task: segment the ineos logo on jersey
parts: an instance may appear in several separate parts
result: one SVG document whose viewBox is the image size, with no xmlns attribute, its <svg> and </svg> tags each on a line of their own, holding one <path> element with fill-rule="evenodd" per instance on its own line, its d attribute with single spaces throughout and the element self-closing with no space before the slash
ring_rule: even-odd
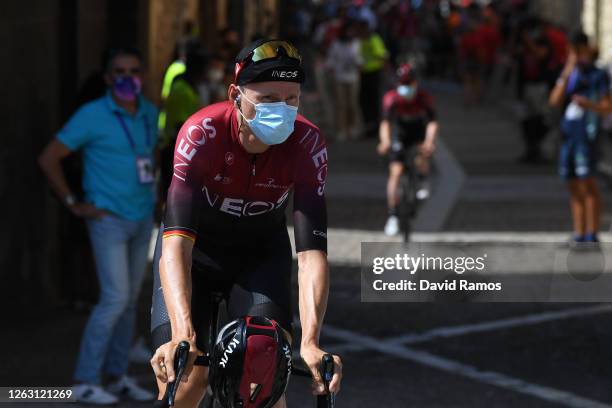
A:
<svg viewBox="0 0 612 408">
<path fill-rule="evenodd" d="M 327 150 L 323 139 L 317 131 L 311 135 L 312 129 L 309 129 L 307 133 L 302 138 L 299 143 L 307 149 L 310 144 L 309 154 L 311 154 L 311 158 L 317 171 L 316 179 L 319 185 L 316 191 L 319 196 L 323 196 L 324 192 L 326 180 L 328 164 L 327 159 Z"/>
<path fill-rule="evenodd" d="M 264 214 L 281 208 L 289 196 L 289 190 L 285 191 L 276 202 L 255 200 L 256 201 L 246 201 L 240 198 L 221 197 L 219 194 L 209 192 L 208 188 L 204 185 L 202 191 L 210 207 L 215 208 L 221 211 L 238 217 L 247 216 L 255 216 Z"/>
<path fill-rule="evenodd" d="M 232 165 L 234 162 L 234 156 L 232 152 L 226 152 L 225 157 L 225 161 L 227 165 Z"/>
<path fill-rule="evenodd" d="M 184 181 L 186 176 L 186 170 L 196 153 L 198 148 L 205 145 L 207 139 L 214 139 L 217 132 L 215 127 L 211 125 L 212 118 L 205 118 L 199 123 L 189 126 L 179 141 L 176 149 L 174 169 L 174 176 Z"/>
<path fill-rule="evenodd" d="M 285 78 L 296 78 L 298 75 L 299 71 L 281 71 L 273 70 L 271 75 L 272 77 Z"/>
</svg>

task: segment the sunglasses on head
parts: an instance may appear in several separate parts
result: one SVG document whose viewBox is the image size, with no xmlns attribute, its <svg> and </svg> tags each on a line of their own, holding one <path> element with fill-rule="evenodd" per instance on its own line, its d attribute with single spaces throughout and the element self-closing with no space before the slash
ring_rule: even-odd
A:
<svg viewBox="0 0 612 408">
<path fill-rule="evenodd" d="M 258 62 L 263 60 L 275 58 L 279 56 L 284 56 L 295 59 L 301 62 L 301 57 L 297 49 L 292 45 L 285 41 L 279 40 L 266 42 L 255 48 L 249 55 L 252 62 Z"/>
<path fill-rule="evenodd" d="M 235 77 L 237 78 L 241 70 L 250 62 L 255 63 L 283 56 L 297 60 L 301 65 L 301 56 L 296 48 L 288 42 L 280 40 L 271 40 L 273 41 L 268 41 L 260 45 L 251 51 L 243 60 L 236 64 Z"/>
</svg>

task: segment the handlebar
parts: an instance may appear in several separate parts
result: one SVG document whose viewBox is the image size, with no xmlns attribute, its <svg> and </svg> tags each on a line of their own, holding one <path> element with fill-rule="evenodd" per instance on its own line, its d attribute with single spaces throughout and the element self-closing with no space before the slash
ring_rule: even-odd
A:
<svg viewBox="0 0 612 408">
<path fill-rule="evenodd" d="M 165 402 L 164 407 L 173 407 L 175 402 L 176 394 L 187 364 L 190 346 L 187 341 L 181 341 L 177 347 L 175 354 L 174 366 L 175 370 L 175 380 L 168 383 L 163 400 L 158 402 Z M 316 408 L 334 408 L 335 404 L 335 394 L 329 391 L 329 386 L 333 377 L 334 371 L 334 362 L 332 354 L 325 354 L 322 358 L 319 371 L 324 383 L 326 394 L 317 396 Z M 210 361 L 209 356 L 198 356 L 195 361 L 194 365 L 208 366 Z M 309 373 L 305 370 L 301 370 L 294 368 L 294 374 L 311 377 Z"/>
<path fill-rule="evenodd" d="M 189 354 L 190 344 L 186 341 L 181 341 L 178 346 L 175 353 L 175 358 L 174 362 L 175 370 L 175 381 L 169 382 L 166 391 L 167 399 L 168 403 L 168 407 L 173 407 L 174 405 L 177 390 L 183 376 L 187 362 Z"/>
<path fill-rule="evenodd" d="M 334 373 L 334 362 L 332 354 L 325 354 L 322 359 L 319 371 L 324 383 L 325 389 L 325 395 L 321 395 L 317 396 L 317 408 L 334 408 L 335 404 L 335 393 L 330 393 L 329 386 L 332 380 Z"/>
</svg>

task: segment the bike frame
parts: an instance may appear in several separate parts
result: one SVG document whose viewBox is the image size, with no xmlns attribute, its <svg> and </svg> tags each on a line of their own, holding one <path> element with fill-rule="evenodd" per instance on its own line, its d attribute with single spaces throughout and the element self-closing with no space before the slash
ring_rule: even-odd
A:
<svg viewBox="0 0 612 408">
<path fill-rule="evenodd" d="M 411 145 L 406 151 L 406 157 L 403 163 L 404 167 L 403 175 L 400 182 L 401 191 L 400 212 L 401 217 L 400 221 L 400 225 L 403 232 L 403 239 L 405 243 L 409 243 L 412 230 L 412 220 L 416 215 L 418 207 L 418 201 L 416 197 L 418 179 L 415 167 L 415 159 L 417 156 L 417 145 Z"/>
</svg>

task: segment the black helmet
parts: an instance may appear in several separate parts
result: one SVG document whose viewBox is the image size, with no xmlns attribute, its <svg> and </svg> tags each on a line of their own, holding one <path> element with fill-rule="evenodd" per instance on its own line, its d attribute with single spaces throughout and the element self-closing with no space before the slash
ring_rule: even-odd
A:
<svg viewBox="0 0 612 408">
<path fill-rule="evenodd" d="M 268 408 L 273 406 L 285 392 L 292 369 L 292 356 L 291 347 L 282 328 L 276 321 L 261 316 L 248 316 L 234 320 L 221 329 L 211 354 L 209 381 L 214 396 L 224 408 Z"/>
<path fill-rule="evenodd" d="M 291 44 L 286 41 L 278 39 L 259 39 L 242 49 L 237 56 L 235 62 L 235 84 L 242 85 L 255 82 L 272 81 L 279 81 L 303 83 L 305 78 L 304 71 L 301 66 L 301 57 L 298 50 Z"/>
<path fill-rule="evenodd" d="M 397 74 L 399 84 L 409 84 L 416 80 L 416 73 L 414 67 L 409 63 L 402 63 L 398 68 L 396 72 Z"/>
</svg>

